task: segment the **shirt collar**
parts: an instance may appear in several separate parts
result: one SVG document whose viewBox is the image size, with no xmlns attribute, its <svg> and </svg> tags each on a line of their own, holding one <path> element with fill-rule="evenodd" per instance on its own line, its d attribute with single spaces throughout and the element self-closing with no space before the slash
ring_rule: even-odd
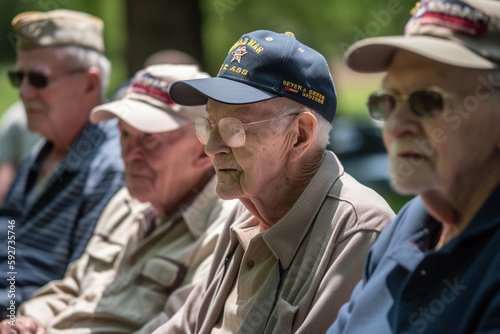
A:
<svg viewBox="0 0 500 334">
<path fill-rule="evenodd" d="M 342 166 L 333 152 L 324 151 L 325 158 L 322 164 L 306 188 L 297 201 L 287 214 L 268 230 L 263 235 L 264 240 L 275 256 L 281 263 L 284 270 L 288 269 L 310 227 L 313 223 L 322 205 L 332 186 L 338 178 L 344 171 Z"/>
<path fill-rule="evenodd" d="M 448 244 L 441 249 L 444 251 L 450 251 L 459 245 L 464 240 L 479 234 L 487 232 L 489 230 L 499 228 L 500 224 L 500 216 L 498 208 L 498 204 L 500 201 L 500 184 L 499 184 L 485 202 L 462 233 Z"/>
<path fill-rule="evenodd" d="M 70 146 L 59 166 L 58 171 L 66 170 L 71 171 L 77 171 L 87 167 L 85 164 L 100 146 L 106 138 L 106 134 L 102 127 L 102 124 L 95 125 L 89 123 L 80 133 Z M 30 160 L 31 170 L 37 172 L 40 168 L 43 158 L 49 153 L 53 146 L 53 143 L 42 138 L 33 149 L 34 154 L 31 154 L 28 159 Z"/>
<path fill-rule="evenodd" d="M 492 193 L 462 233 L 438 251 L 434 251 L 433 248 L 436 243 L 443 226 L 428 213 L 420 196 L 417 196 L 413 201 L 410 212 L 406 216 L 414 222 L 414 227 L 410 238 L 406 241 L 408 248 L 420 252 L 437 252 L 448 253 L 452 251 L 457 247 L 465 240 L 473 236 L 487 231 L 496 228 L 500 225 L 500 216 L 498 213 L 497 205 L 500 200 L 500 184 Z M 395 252 L 400 254 L 393 256 L 399 258 L 402 250 L 398 248 Z M 409 224 L 404 218 L 402 224 Z M 408 268 L 414 265 L 407 264 Z M 402 257 L 406 262 L 408 258 Z"/>
<path fill-rule="evenodd" d="M 253 218 L 246 220 L 241 224 L 236 224 L 231 227 L 232 233 L 235 234 L 240 244 L 244 250 L 246 252 L 252 239 L 260 233 L 259 231 L 260 227 L 258 223 Z"/>
<path fill-rule="evenodd" d="M 60 165 L 61 169 L 72 171 L 77 171 L 85 167 L 85 164 L 106 139 L 106 133 L 102 130 L 103 124 L 94 125 L 89 123 L 81 132 L 73 142 L 69 148 Z"/>
</svg>

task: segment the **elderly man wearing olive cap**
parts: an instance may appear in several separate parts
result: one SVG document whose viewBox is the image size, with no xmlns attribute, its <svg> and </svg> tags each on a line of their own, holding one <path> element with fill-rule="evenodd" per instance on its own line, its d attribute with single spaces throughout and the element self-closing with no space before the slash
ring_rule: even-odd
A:
<svg viewBox="0 0 500 334">
<path fill-rule="evenodd" d="M 328 333 L 364 334 L 369 333 L 500 333 L 500 209 L 500 5 L 500 1 L 478 0 L 463 1 L 451 0 L 432 0 L 421 2 L 406 27 L 404 36 L 380 37 L 361 41 L 346 52 L 347 63 L 352 69 L 363 72 L 387 71 L 380 90 L 369 97 L 368 107 L 372 117 L 383 122 L 384 141 L 389 154 L 391 176 L 394 187 L 402 193 L 419 195 L 402 209 L 397 217 L 383 233 L 370 251 L 362 280 L 353 293 L 350 301 L 342 308 L 336 321 Z"/>
<path fill-rule="evenodd" d="M 21 305 L 15 329 L 22 334 L 37 330 L 52 333 L 130 333 L 136 331 L 148 334 L 163 323 L 182 306 L 195 281 L 201 280 L 208 272 L 211 256 L 224 222 L 238 201 L 223 201 L 216 195 L 214 169 L 197 138 L 192 124 L 195 117 L 207 115 L 204 106 L 182 107 L 172 102 L 168 93 L 171 82 L 182 79 L 205 78 L 209 76 L 192 65 L 160 65 L 148 67 L 136 73 L 123 99 L 95 107 L 90 118 L 95 122 L 115 117 L 119 118 L 126 187 L 122 189 L 111 199 L 100 218 L 93 235 L 82 257 L 70 265 L 63 280 L 51 282 L 34 293 L 33 297 Z M 9 326 L 10 320 L 5 320 L 0 326 L 0 333 L 6 333 L 13 328 Z"/>
<path fill-rule="evenodd" d="M 123 186 L 123 164 L 120 158 L 119 137 L 116 121 L 95 125 L 89 123 L 88 119 L 91 109 L 102 102 L 109 78 L 110 64 L 104 53 L 102 30 L 104 25 L 99 18 L 84 13 L 64 10 L 47 12 L 29 12 L 20 14 L 13 19 L 12 24 L 17 36 L 17 58 L 15 69 L 9 71 L 10 80 L 18 89 L 27 114 L 28 128 L 44 137 L 33 149 L 21 166 L 0 211 L 0 237 L 4 246 L 0 251 L 0 303 L 3 311 L 10 315 L 14 314 L 20 303 L 29 297 L 34 290 L 52 280 L 63 277 L 68 264 L 80 257 L 91 235 L 101 211 L 115 192 Z"/>
<path fill-rule="evenodd" d="M 191 105 L 207 103 L 208 116 L 194 119 L 197 135 L 211 158 L 217 174 L 217 193 L 224 199 L 238 199 L 250 211 L 234 217 L 232 225 L 224 229 L 214 254 L 214 261 L 208 278 L 193 290 L 185 306 L 156 333 L 322 333 L 330 326 L 327 316 L 336 312 L 347 299 L 361 274 L 366 253 L 382 229 L 393 217 L 393 212 L 379 195 L 360 184 L 344 171 L 334 153 L 325 150 L 331 125 L 336 109 L 336 92 L 325 57 L 300 42 L 290 33 L 283 34 L 262 30 L 245 34 L 231 48 L 217 78 L 180 81 L 171 86 L 171 97 L 177 103 Z"/>
</svg>

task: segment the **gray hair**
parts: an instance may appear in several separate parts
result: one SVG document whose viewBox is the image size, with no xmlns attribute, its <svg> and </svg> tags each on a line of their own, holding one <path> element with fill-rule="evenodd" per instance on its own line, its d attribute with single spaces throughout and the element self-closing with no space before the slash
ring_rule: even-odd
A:
<svg viewBox="0 0 500 334">
<path fill-rule="evenodd" d="M 74 59 L 78 66 L 85 68 L 97 67 L 100 71 L 101 85 L 101 100 L 104 101 L 106 96 L 107 89 L 110 81 L 111 64 L 107 57 L 103 54 L 93 49 L 83 47 L 75 45 L 68 45 L 59 47 L 57 52 L 61 52 L 63 55 Z"/>
<path fill-rule="evenodd" d="M 331 123 L 326 120 L 323 116 L 316 111 L 299 103 L 289 99 L 285 98 L 277 98 L 272 100 L 275 104 L 276 116 L 278 117 L 290 114 L 296 114 L 304 112 L 308 112 L 312 114 L 317 120 L 317 125 L 315 137 L 313 142 L 313 146 L 317 148 L 322 152 L 326 147 L 329 143 L 329 134 L 332 128 Z M 277 131 L 280 132 L 284 131 L 286 129 L 286 125 L 289 124 L 284 117 L 277 126 Z"/>
</svg>

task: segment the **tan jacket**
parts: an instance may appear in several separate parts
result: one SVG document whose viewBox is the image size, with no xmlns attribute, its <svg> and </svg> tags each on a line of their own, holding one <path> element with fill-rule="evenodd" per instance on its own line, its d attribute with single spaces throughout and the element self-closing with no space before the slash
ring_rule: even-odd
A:
<svg viewBox="0 0 500 334">
<path fill-rule="evenodd" d="M 191 281 L 201 280 L 208 270 L 214 247 L 229 213 L 237 201 L 222 201 L 215 194 L 215 177 L 198 195 L 191 205 L 181 208 L 177 214 L 162 222 L 144 239 L 141 224 L 145 211 L 150 205 L 133 200 L 125 187 L 118 192 L 103 211 L 94 233 L 82 257 L 71 264 L 62 280 L 51 282 L 37 291 L 32 298 L 21 306 L 19 314 L 33 316 L 43 323 L 49 333 L 130 333 L 138 329 L 155 317 L 168 318 L 183 304 L 192 287 Z M 167 314 L 160 315 L 164 309 Z"/>
<path fill-rule="evenodd" d="M 381 231 L 395 215 L 384 200 L 372 190 L 363 186 L 343 171 L 343 167 L 332 152 L 326 151 L 323 164 L 293 207 L 281 220 L 264 233 L 262 237 L 277 259 L 250 309 L 238 333 L 258 333 L 279 334 L 294 333 L 309 334 L 324 333 L 333 322 L 340 307 L 348 300 L 353 289 L 362 276 L 364 262 L 369 249 Z M 239 272 L 244 252 L 230 225 L 224 228 L 215 251 L 214 262 L 207 280 L 194 289 L 183 308 L 168 322 L 157 330 L 154 334 L 209 333 L 220 318 L 227 298 Z M 234 212 L 228 220 L 233 222 L 232 228 L 249 220 L 249 212 Z"/>
</svg>

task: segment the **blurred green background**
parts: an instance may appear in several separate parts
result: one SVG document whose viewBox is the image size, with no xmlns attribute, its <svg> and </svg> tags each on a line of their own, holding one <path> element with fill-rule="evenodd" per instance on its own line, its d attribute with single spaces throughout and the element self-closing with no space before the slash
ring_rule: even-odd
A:
<svg viewBox="0 0 500 334">
<path fill-rule="evenodd" d="M 14 36 L 10 24 L 13 17 L 22 11 L 44 11 L 62 8 L 84 11 L 102 18 L 105 23 L 105 36 L 106 52 L 113 65 L 111 82 L 108 94 L 112 93 L 121 83 L 140 69 L 147 56 L 156 51 L 168 48 L 176 48 L 192 54 L 207 72 L 215 76 L 230 47 L 242 34 L 259 29 L 267 29 L 279 32 L 293 31 L 298 40 L 321 52 L 328 60 L 338 93 L 338 116 L 353 119 L 362 124 L 372 124 L 365 109 L 367 95 L 377 88 L 381 78 L 380 74 L 357 74 L 346 68 L 342 58 L 344 50 L 355 41 L 367 37 L 395 34 L 401 34 L 415 4 L 415 0 L 357 0 L 353 1 L 319 0 L 187 0 L 180 1 L 166 0 L 0 0 L 0 52 L 0 114 L 18 99 L 18 92 L 8 84 L 6 71 L 15 66 Z M 384 194 L 396 211 L 407 199 L 388 191 Z"/>
<path fill-rule="evenodd" d="M 0 111 L 4 109 L 17 99 L 17 92 L 9 85 L 5 74 L 7 69 L 14 66 L 15 60 L 14 40 L 10 22 L 15 15 L 24 11 L 42 11 L 63 8 L 85 11 L 102 18 L 105 23 L 105 40 L 108 56 L 114 65 L 110 91 L 114 90 L 120 82 L 133 74 L 127 65 L 127 58 L 131 52 L 127 45 L 127 35 L 134 33 L 128 23 L 136 14 L 146 18 L 141 25 L 157 27 L 155 34 L 163 35 L 166 42 L 172 35 L 189 37 L 196 33 L 200 34 L 202 55 L 195 55 L 209 73 L 215 76 L 230 46 L 244 33 L 259 29 L 267 29 L 281 32 L 292 31 L 299 40 L 321 52 L 330 62 L 331 68 L 339 93 L 339 112 L 365 117 L 364 104 L 366 94 L 377 86 L 379 76 L 365 75 L 357 75 L 352 72 L 346 74 L 341 58 L 342 54 L 346 47 L 355 41 L 365 37 L 400 33 L 409 17 L 409 12 L 415 2 L 404 0 L 361 0 L 351 1 L 299 0 L 206 0 L 193 1 L 147 0 L 0 0 L 0 51 Z M 174 19 L 179 21 L 179 15 L 172 8 L 180 8 L 184 3 L 188 6 L 197 5 L 200 12 L 200 25 L 197 32 L 186 32 L 186 27 L 180 26 L 184 18 L 180 16 L 179 29 L 170 31 L 168 23 Z M 148 11 L 155 18 L 163 19 L 165 28 L 162 32 L 162 22 L 148 20 Z M 128 12 L 128 8 L 144 10 L 144 13 Z M 166 43 L 156 49 L 172 47 Z M 149 39 L 146 33 L 141 39 Z"/>
</svg>

